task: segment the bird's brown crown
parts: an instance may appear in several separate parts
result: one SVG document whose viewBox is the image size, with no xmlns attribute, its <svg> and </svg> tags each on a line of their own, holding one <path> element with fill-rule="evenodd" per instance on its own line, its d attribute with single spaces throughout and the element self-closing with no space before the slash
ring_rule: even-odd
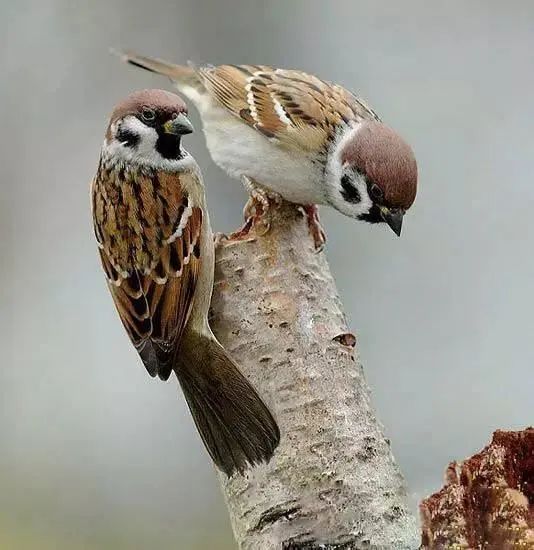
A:
<svg viewBox="0 0 534 550">
<path fill-rule="evenodd" d="M 407 210 L 414 202 L 417 189 L 417 166 L 414 154 L 410 146 L 392 129 L 377 121 L 365 121 L 350 141 L 346 144 L 341 152 L 341 162 L 350 164 L 367 177 L 370 182 L 376 184 L 381 190 L 383 194 L 382 202 L 385 206 Z"/>
<path fill-rule="evenodd" d="M 182 98 L 175 94 L 164 90 L 156 89 L 148 89 L 133 92 L 117 104 L 113 110 L 110 119 L 110 125 L 114 122 L 128 115 L 136 115 L 142 113 L 143 109 L 150 109 L 154 111 L 159 115 L 169 118 L 175 113 L 183 113 L 187 114 L 187 107 Z"/>
</svg>

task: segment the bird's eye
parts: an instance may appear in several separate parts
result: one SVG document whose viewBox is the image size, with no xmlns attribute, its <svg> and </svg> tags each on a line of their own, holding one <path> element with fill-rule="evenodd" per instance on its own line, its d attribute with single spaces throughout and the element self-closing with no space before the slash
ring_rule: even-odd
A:
<svg viewBox="0 0 534 550">
<path fill-rule="evenodd" d="M 372 184 L 370 188 L 369 192 L 371 199 L 375 202 L 379 202 L 383 200 L 384 195 L 382 189 L 376 184 Z"/>
<path fill-rule="evenodd" d="M 143 120 L 146 122 L 152 122 L 155 120 L 156 116 L 155 111 L 151 109 L 147 108 L 143 108 L 141 115 Z"/>
</svg>

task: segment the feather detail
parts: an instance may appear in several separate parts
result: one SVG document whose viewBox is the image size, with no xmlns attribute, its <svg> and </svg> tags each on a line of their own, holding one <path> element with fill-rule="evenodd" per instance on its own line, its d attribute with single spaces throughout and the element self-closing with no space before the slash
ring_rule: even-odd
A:
<svg viewBox="0 0 534 550">
<path fill-rule="evenodd" d="M 93 211 L 95 233 L 99 238 L 99 248 L 102 265 L 108 281 L 108 285 L 121 319 L 133 343 L 140 354 L 149 373 L 166 380 L 171 373 L 173 359 L 191 310 L 195 289 L 201 266 L 200 242 L 202 227 L 202 209 L 194 205 L 182 185 L 182 179 L 198 177 L 192 173 L 184 174 L 139 170 L 132 167 L 120 170 L 105 167 L 102 162 L 92 187 Z"/>
<path fill-rule="evenodd" d="M 378 116 L 362 101 L 339 85 L 331 84 L 301 71 L 278 69 L 262 66 L 241 66 L 223 65 L 218 67 L 198 68 L 198 74 L 208 92 L 233 114 L 268 137 L 277 141 L 282 146 L 314 151 L 322 148 L 333 138 L 338 127 L 363 119 L 378 120 Z"/>
<path fill-rule="evenodd" d="M 378 115 L 362 100 L 341 86 L 324 81 L 303 71 L 279 69 L 261 65 L 230 65 L 180 66 L 158 59 L 139 55 L 132 52 L 119 53 L 122 61 L 170 77 L 176 86 L 199 106 L 207 95 L 215 99 L 232 114 L 281 146 L 313 153 L 324 149 L 336 135 L 338 127 L 363 120 L 380 121 Z"/>
</svg>

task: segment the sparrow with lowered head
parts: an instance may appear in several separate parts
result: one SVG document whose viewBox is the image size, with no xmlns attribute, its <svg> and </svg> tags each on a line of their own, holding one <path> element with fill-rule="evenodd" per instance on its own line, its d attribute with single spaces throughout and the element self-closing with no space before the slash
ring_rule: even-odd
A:
<svg viewBox="0 0 534 550">
<path fill-rule="evenodd" d="M 98 170 L 91 187 L 94 230 L 109 289 L 122 322 L 149 374 L 166 381 L 174 370 L 180 383 L 196 425 L 207 449 L 217 466 L 229 476 L 236 471 L 243 472 L 247 465 L 269 460 L 279 442 L 279 429 L 269 410 L 213 335 L 208 324 L 208 312 L 212 291 L 214 271 L 214 247 L 200 170 L 192 156 L 182 147 L 182 136 L 193 131 L 184 102 L 177 95 L 161 90 L 146 90 L 131 94 L 116 106 L 111 116 L 102 148 Z"/>
<path fill-rule="evenodd" d="M 386 223 L 399 236 L 404 215 L 415 200 L 417 184 L 417 165 L 412 149 L 396 132 L 381 122 L 377 114 L 360 99 L 339 85 L 326 82 L 302 71 L 279 69 L 258 65 L 182 66 L 128 52 L 119 55 L 128 63 L 168 77 L 180 91 L 194 103 L 200 112 L 208 147 L 214 161 L 230 175 L 243 180 L 256 203 L 261 203 L 258 212 L 265 211 L 273 193 L 304 207 L 316 248 L 324 245 L 324 234 L 318 220 L 315 204 L 328 204 L 348 216 L 371 223 Z"/>
</svg>

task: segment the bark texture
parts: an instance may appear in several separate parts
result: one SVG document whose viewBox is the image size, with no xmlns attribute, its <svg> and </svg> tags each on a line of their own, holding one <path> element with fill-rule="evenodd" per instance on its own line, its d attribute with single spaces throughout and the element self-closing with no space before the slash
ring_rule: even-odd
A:
<svg viewBox="0 0 534 550">
<path fill-rule="evenodd" d="M 438 492 L 422 502 L 420 506 L 423 526 L 422 548 L 429 550 L 467 549 L 504 550 L 534 550 L 534 428 L 529 428 L 519 432 L 496 431 L 490 444 L 479 453 L 461 463 L 454 462 L 449 465 L 446 476 L 446 485 Z"/>
<path fill-rule="evenodd" d="M 211 323 L 215 334 L 236 360 L 272 410 L 281 430 L 281 442 L 271 462 L 230 478 L 220 475 L 236 539 L 240 548 L 248 550 L 291 549 L 413 549 L 418 547 L 419 539 L 414 516 L 409 512 L 404 481 L 394 461 L 388 441 L 371 405 L 369 392 L 358 357 L 355 337 L 348 331 L 342 306 L 324 254 L 314 252 L 305 220 L 294 206 L 285 203 L 274 211 L 271 230 L 262 236 L 252 232 L 248 241 L 222 241 L 218 244 Z"/>
</svg>

